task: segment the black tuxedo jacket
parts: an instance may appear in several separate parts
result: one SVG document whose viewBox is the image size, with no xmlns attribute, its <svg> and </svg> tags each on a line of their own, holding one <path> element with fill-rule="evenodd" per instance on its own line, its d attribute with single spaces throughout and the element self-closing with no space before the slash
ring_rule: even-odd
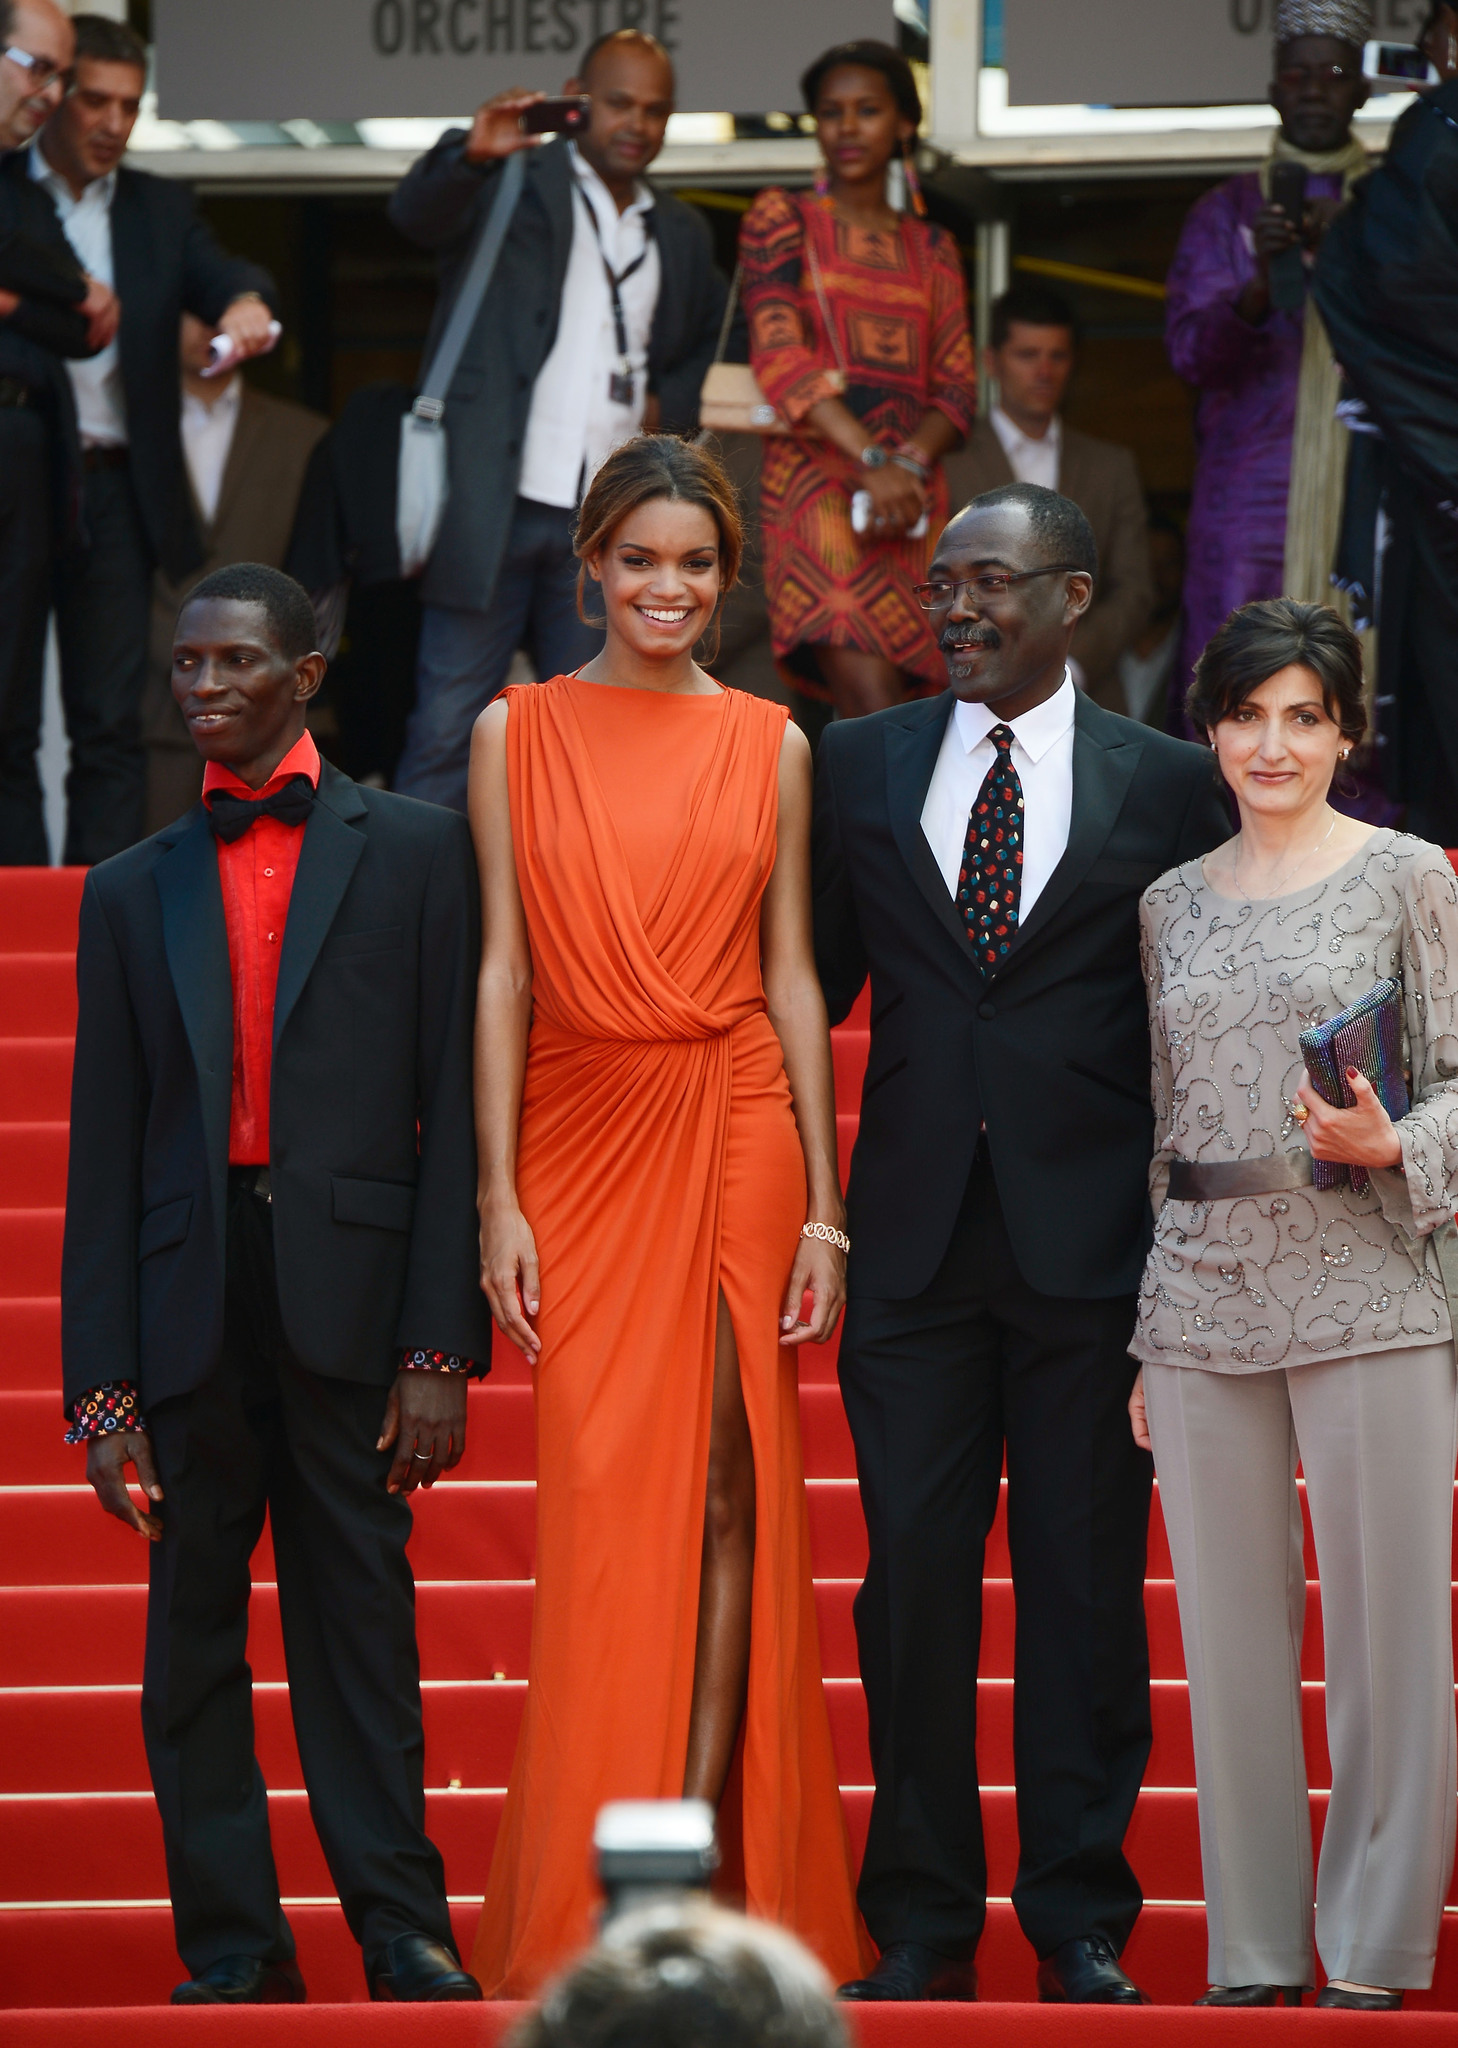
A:
<svg viewBox="0 0 1458 2048">
<path fill-rule="evenodd" d="M 478 897 L 469 831 L 458 813 L 362 788 L 326 765 L 304 835 L 280 961 L 273 1043 L 270 1170 L 278 1286 L 284 1329 L 301 1364 L 325 1376 L 374 1385 L 392 1380 L 402 1345 L 489 1358 L 490 1320 L 479 1288 L 471 1061 L 478 953 Z M 232 981 L 215 843 L 201 804 L 167 829 L 90 871 L 83 895 L 78 963 L 79 1000 L 62 1281 L 65 1402 L 106 1380 L 139 1380 L 145 1407 L 191 1390 L 213 1371 L 221 1346 L 232 1063 Z"/>
<path fill-rule="evenodd" d="M 1149 1038 L 1138 942 L 1138 898 L 1160 874 L 1229 837 L 1228 810 L 1213 780 L 1209 753 L 1104 710 L 1080 693 L 1076 710 L 1071 827 L 1067 849 L 995 976 L 986 981 L 919 821 L 954 699 L 950 694 L 830 726 L 820 742 L 814 829 L 815 954 L 833 1022 L 845 1017 L 870 972 L 872 1039 L 848 1198 L 852 1291 L 865 1296 L 904 1300 L 930 1284 L 948 1247 L 983 1123 L 1017 1265 L 1030 1285 L 1053 1298 L 1107 1298 L 1135 1291 L 1151 1236 L 1146 1182 L 1153 1144 Z"/>
<path fill-rule="evenodd" d="M 202 566 L 204 547 L 188 484 L 180 433 L 179 324 L 183 310 L 212 326 L 238 295 L 255 290 L 272 303 L 278 295 L 267 271 L 225 252 L 200 216 L 190 187 L 124 166 L 118 172 L 111 214 L 115 289 L 122 305 L 118 355 L 127 411 L 131 475 L 149 542 L 164 573 L 174 582 Z"/>
<path fill-rule="evenodd" d="M 574 233 L 573 176 L 565 140 L 530 152 L 521 194 L 493 277 L 451 384 L 445 417 L 452 484 L 440 533 L 421 587 L 427 602 L 480 611 L 489 607 L 510 527 L 533 385 L 557 338 L 560 304 Z M 697 428 L 700 386 L 715 349 L 728 288 L 714 267 L 708 227 L 691 205 L 659 192 L 649 219 L 659 249 L 661 283 L 648 348 L 648 389 L 659 397 L 663 430 L 682 434 Z M 493 201 L 499 165 L 472 166 L 463 159 L 467 130 L 451 129 L 413 166 L 389 202 L 390 219 L 410 240 L 439 253 L 442 291 L 422 361 L 429 362 L 469 261 L 482 213 Z"/>
</svg>

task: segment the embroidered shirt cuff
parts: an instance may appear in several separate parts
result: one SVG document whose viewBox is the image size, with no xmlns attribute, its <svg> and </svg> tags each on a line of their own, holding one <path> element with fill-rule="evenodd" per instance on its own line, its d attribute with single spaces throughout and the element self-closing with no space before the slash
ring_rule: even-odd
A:
<svg viewBox="0 0 1458 2048">
<path fill-rule="evenodd" d="M 72 1426 L 65 1434 L 64 1441 L 70 1446 L 123 1430 L 147 1434 L 147 1423 L 141 1411 L 139 1393 L 135 1384 L 128 1381 L 102 1383 L 77 1399 L 70 1409 Z"/>
<path fill-rule="evenodd" d="M 401 1356 L 401 1369 L 409 1371 L 429 1371 L 466 1374 L 470 1376 L 484 1378 L 489 1371 L 489 1362 L 484 1364 L 463 1356 L 432 1349 L 406 1349 Z"/>
</svg>

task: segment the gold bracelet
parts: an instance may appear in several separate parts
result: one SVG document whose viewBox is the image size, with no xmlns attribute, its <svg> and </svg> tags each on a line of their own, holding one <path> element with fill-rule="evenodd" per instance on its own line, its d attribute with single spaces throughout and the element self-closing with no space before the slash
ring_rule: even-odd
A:
<svg viewBox="0 0 1458 2048">
<path fill-rule="evenodd" d="M 806 1222 L 802 1227 L 801 1236 L 808 1239 L 813 1239 L 833 1245 L 844 1254 L 848 1255 L 850 1248 L 850 1239 L 846 1233 L 831 1226 L 818 1222 Z"/>
</svg>

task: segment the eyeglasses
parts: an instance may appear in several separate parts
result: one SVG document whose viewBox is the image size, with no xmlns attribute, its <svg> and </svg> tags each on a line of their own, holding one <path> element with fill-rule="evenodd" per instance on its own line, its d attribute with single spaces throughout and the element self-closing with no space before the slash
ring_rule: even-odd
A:
<svg viewBox="0 0 1458 2048">
<path fill-rule="evenodd" d="M 40 57 L 11 45 L 0 53 L 28 75 L 31 94 L 38 93 L 64 74 L 63 68 L 48 58 Z"/>
<path fill-rule="evenodd" d="M 1341 86 L 1351 82 L 1359 75 L 1353 68 L 1340 64 L 1293 66 L 1283 68 L 1276 73 L 1276 83 L 1287 92 L 1299 91 L 1307 83 Z"/>
<path fill-rule="evenodd" d="M 1024 572 L 985 570 L 974 576 L 947 583 L 930 582 L 913 587 L 913 594 L 922 610 L 933 612 L 951 607 L 965 591 L 976 604 L 991 604 L 1003 599 L 1013 584 L 1054 573 L 1087 573 L 1070 564 L 1057 564 Z"/>
</svg>

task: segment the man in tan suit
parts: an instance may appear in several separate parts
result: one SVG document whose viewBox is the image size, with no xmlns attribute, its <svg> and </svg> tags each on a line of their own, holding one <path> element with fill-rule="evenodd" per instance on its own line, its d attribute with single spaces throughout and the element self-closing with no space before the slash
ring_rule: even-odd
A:
<svg viewBox="0 0 1458 2048">
<path fill-rule="evenodd" d="M 150 656 L 143 715 L 147 755 L 147 834 L 164 828 L 199 799 L 203 764 L 170 692 L 171 650 L 178 610 L 190 587 L 216 569 L 246 560 L 280 568 L 286 555 L 308 458 L 329 424 L 324 415 L 252 389 L 240 375 L 204 377 L 214 330 L 184 313 L 181 338 L 183 446 L 190 486 L 207 553 L 202 566 L 182 583 L 172 583 L 159 572 L 154 583 Z"/>
<path fill-rule="evenodd" d="M 1071 660 L 1076 680 L 1109 709 L 1126 712 L 1118 660 L 1147 623 L 1154 599 L 1147 531 L 1147 508 L 1134 457 L 1128 449 L 1087 436 L 1063 422 L 1058 412 L 1074 361 L 1074 315 L 1066 299 L 1036 284 L 1018 284 L 994 303 L 985 374 L 999 385 L 999 402 L 980 418 L 964 446 L 943 459 L 954 508 L 1011 481 L 1031 482 L 1061 493 L 1077 504 L 1093 527 L 1100 569 L 1093 603 L 1074 635 Z"/>
</svg>

